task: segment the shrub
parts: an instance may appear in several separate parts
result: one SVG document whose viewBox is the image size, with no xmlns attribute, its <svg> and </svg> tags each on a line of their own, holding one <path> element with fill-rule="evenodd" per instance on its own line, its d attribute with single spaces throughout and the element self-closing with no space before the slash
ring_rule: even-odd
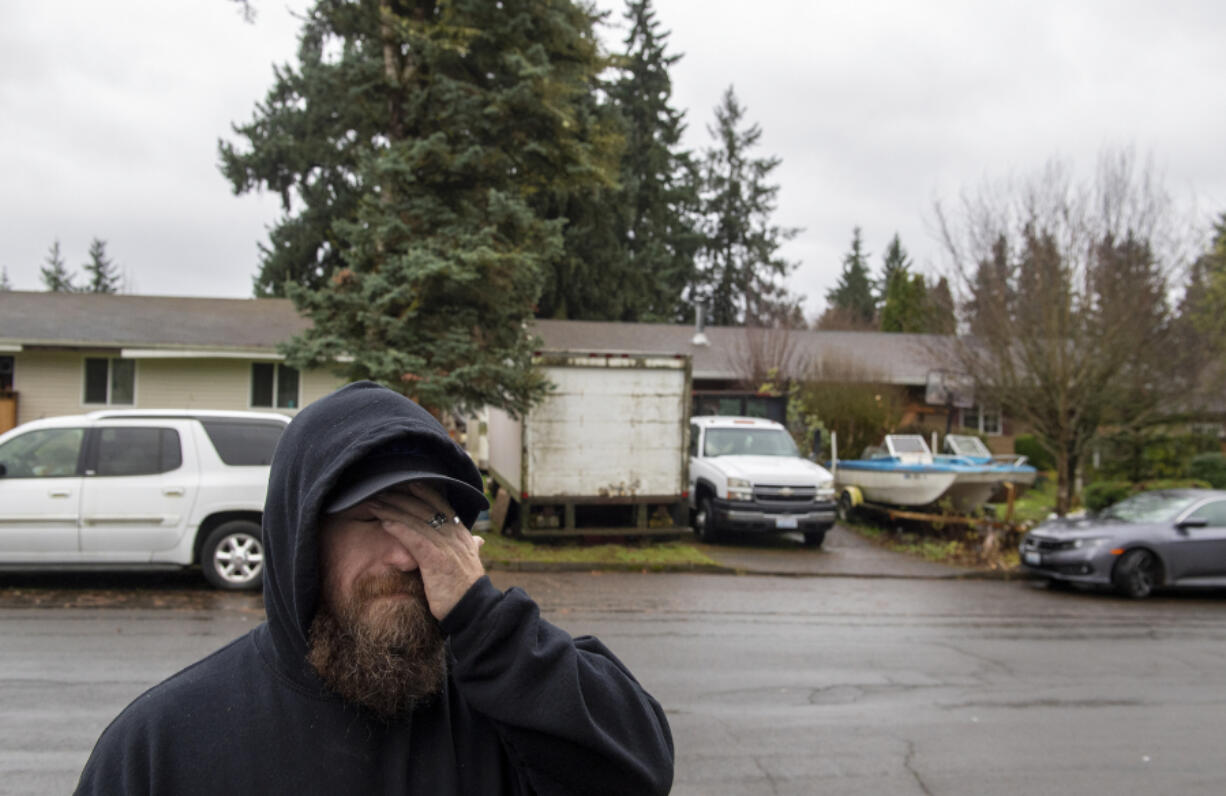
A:
<svg viewBox="0 0 1226 796">
<path fill-rule="evenodd" d="M 1197 454 L 1190 461 L 1187 468 L 1187 475 L 1192 478 L 1203 480 L 1215 488 L 1226 488 L 1226 455 L 1219 452 Z"/>
<path fill-rule="evenodd" d="M 1144 491 L 1171 489 L 1210 488 L 1211 484 L 1205 480 L 1190 478 L 1158 479 L 1134 484 L 1127 481 L 1101 481 L 1090 484 L 1083 490 L 1082 501 L 1087 510 L 1095 513 L 1133 494 Z"/>
<path fill-rule="evenodd" d="M 1083 491 L 1082 497 L 1083 503 L 1088 511 L 1095 513 L 1131 495 L 1137 489 L 1132 483 L 1125 481 L 1100 481 L 1088 485 Z"/>
<path fill-rule="evenodd" d="M 1034 434 L 1021 434 L 1014 439 L 1014 449 L 1015 453 L 1026 456 L 1029 463 L 1041 471 L 1055 469 L 1055 460 L 1052 454 L 1038 442 Z"/>
<path fill-rule="evenodd" d="M 1175 434 L 1165 433 L 1159 429 L 1147 429 L 1140 431 L 1118 431 L 1104 436 L 1097 445 L 1100 462 L 1096 477 L 1106 480 L 1128 480 L 1134 482 L 1160 478 L 1178 478 L 1186 475 L 1188 464 L 1197 454 L 1219 450 L 1219 444 L 1212 435 L 1179 433 Z"/>
<path fill-rule="evenodd" d="M 1165 489 L 1178 489 L 1199 488 L 1204 489 L 1211 488 L 1211 484 L 1203 480 L 1192 478 L 1175 478 L 1171 479 L 1157 479 L 1149 481 L 1136 485 L 1134 491 L 1143 491 Z"/>
</svg>

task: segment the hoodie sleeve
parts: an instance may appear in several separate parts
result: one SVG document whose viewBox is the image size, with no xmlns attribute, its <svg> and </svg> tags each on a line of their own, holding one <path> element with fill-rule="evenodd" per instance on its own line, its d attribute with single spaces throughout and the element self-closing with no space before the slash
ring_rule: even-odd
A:
<svg viewBox="0 0 1226 796">
<path fill-rule="evenodd" d="M 442 623 L 453 655 L 453 679 L 459 694 L 473 710 L 494 722 L 515 766 L 538 794 L 609 793 L 668 794 L 673 780 L 674 748 L 670 730 L 662 708 L 638 683 L 622 663 L 599 640 L 588 636 L 575 638 L 540 617 L 538 606 L 521 590 L 514 588 L 503 594 L 484 576 L 470 589 Z"/>
</svg>

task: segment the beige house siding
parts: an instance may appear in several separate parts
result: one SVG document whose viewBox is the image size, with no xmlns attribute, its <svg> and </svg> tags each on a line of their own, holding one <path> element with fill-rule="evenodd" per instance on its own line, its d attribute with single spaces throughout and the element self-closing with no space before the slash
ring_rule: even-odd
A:
<svg viewBox="0 0 1226 796">
<path fill-rule="evenodd" d="M 248 410 L 250 406 L 252 360 L 212 358 L 154 358 L 136 360 L 134 404 L 122 408 L 152 409 L 161 408 Z M 21 424 L 38 418 L 81 413 L 106 408 L 103 404 L 84 404 L 84 361 L 86 357 L 116 356 L 118 352 L 92 351 L 55 351 L 39 350 L 16 353 L 14 361 L 14 389 L 18 394 L 17 423 Z M 300 378 L 300 401 L 305 405 L 341 386 L 341 381 L 327 371 L 309 371 Z M 297 409 L 272 409 L 293 416 Z"/>
<path fill-rule="evenodd" d="M 70 414 L 78 414 L 84 411 L 83 398 L 83 386 L 84 354 L 80 352 L 41 351 L 25 351 L 14 354 L 13 388 L 18 397 L 17 412 L 17 421 L 19 425 L 39 418 Z M 139 363 L 136 371 L 138 383 L 140 378 Z"/>
</svg>

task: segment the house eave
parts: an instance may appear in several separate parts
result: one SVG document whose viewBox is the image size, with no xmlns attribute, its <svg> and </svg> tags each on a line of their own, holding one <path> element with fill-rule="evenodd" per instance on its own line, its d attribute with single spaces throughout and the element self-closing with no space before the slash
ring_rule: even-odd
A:
<svg viewBox="0 0 1226 796">
<path fill-rule="evenodd" d="M 275 351 L 261 350 L 211 349 L 133 348 L 121 348 L 120 357 L 126 359 L 233 359 L 279 361 L 284 361 L 285 357 Z"/>
</svg>

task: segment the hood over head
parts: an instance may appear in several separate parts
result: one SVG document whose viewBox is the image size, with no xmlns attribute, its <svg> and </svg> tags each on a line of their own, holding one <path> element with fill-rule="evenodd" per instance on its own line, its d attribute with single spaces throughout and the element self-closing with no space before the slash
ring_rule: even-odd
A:
<svg viewBox="0 0 1226 796">
<path fill-rule="evenodd" d="M 471 459 L 448 435 L 440 423 L 416 403 L 394 391 L 371 382 L 354 382 L 308 405 L 291 421 L 278 444 L 273 458 L 263 519 L 264 555 L 264 601 L 268 625 L 277 654 L 292 674 L 306 669 L 307 633 L 315 614 L 320 582 L 317 537 L 320 515 L 327 509 L 341 510 L 388 486 L 408 480 L 426 479 L 442 487 L 461 520 L 470 528 L 485 505 L 482 479 Z M 383 478 L 377 473 L 385 468 L 396 475 Z"/>
</svg>

